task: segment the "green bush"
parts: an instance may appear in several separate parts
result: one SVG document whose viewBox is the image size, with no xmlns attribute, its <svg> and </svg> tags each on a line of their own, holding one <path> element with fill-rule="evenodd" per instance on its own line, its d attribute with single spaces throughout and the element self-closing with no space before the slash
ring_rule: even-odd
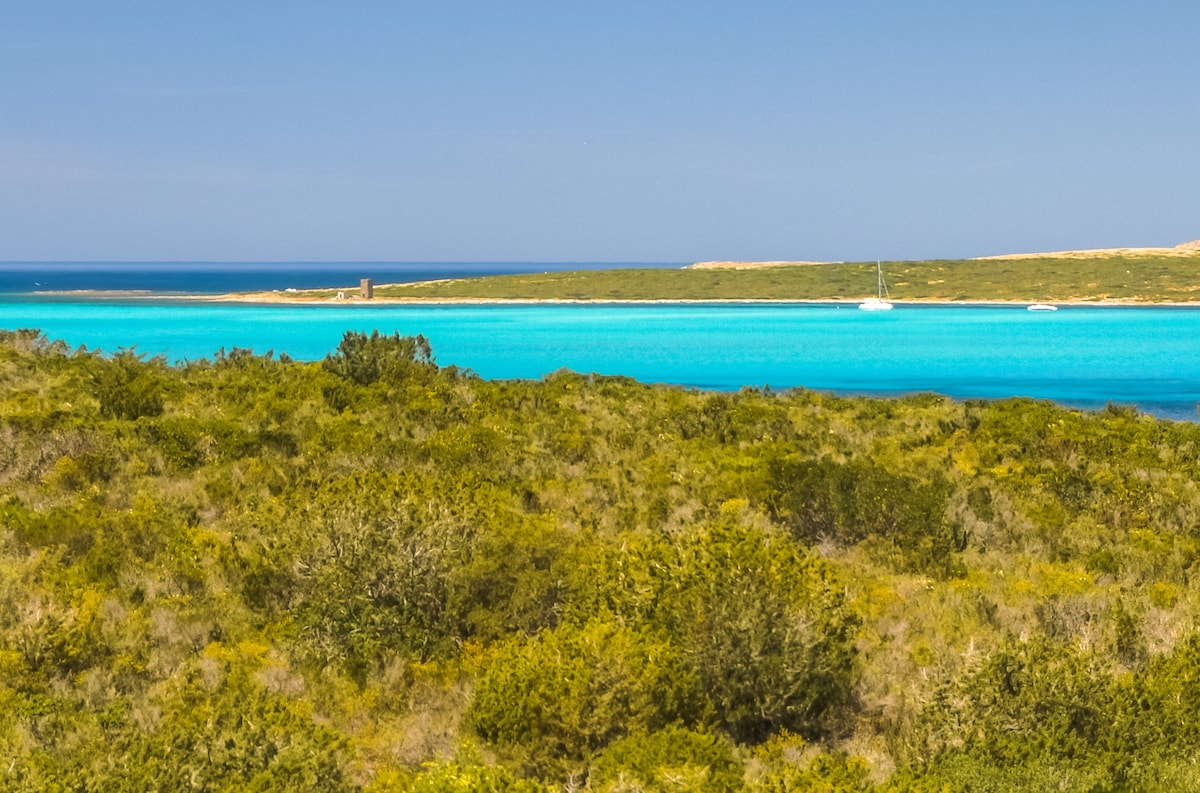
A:
<svg viewBox="0 0 1200 793">
<path fill-rule="evenodd" d="M 756 776 L 746 788 L 752 793 L 864 793 L 876 789 L 870 780 L 869 766 L 863 758 L 851 756 L 841 752 L 820 751 L 817 747 L 806 746 L 802 739 L 787 733 L 781 733 L 754 750 Z"/>
<path fill-rule="evenodd" d="M 336 351 L 325 358 L 323 365 L 326 370 L 358 385 L 365 386 L 378 382 L 397 383 L 420 368 L 432 366 L 433 359 L 430 344 L 424 336 L 402 337 L 397 333 L 389 336 L 374 330 L 371 334 L 349 331 L 345 333 Z"/>
<path fill-rule="evenodd" d="M 753 529 L 720 524 L 681 535 L 670 542 L 631 537 L 593 561 L 576 587 L 582 590 L 574 602 L 579 615 L 608 610 L 634 625 L 645 625 L 675 638 L 685 661 L 694 670 L 714 708 L 716 722 L 740 742 L 758 742 L 781 728 L 812 737 L 831 732 L 848 700 L 855 673 L 855 638 L 858 624 L 830 567 L 794 542 Z"/>
<path fill-rule="evenodd" d="M 826 459 L 813 461 L 786 459 L 772 464 L 773 485 L 769 505 L 774 516 L 791 527 L 796 537 L 810 544 L 829 539 L 848 546 L 871 539 L 883 544 L 885 557 L 901 570 L 929 572 L 942 576 L 960 575 L 965 571 L 958 556 L 966 547 L 968 536 L 963 527 L 947 518 L 948 484 L 889 472 L 875 463 L 853 460 L 842 464 Z"/>
<path fill-rule="evenodd" d="M 479 735 L 497 745 L 528 769 L 560 776 L 583 769 L 600 750 L 635 731 L 652 731 L 675 723 L 694 724 L 704 721 L 704 704 L 696 679 L 670 645 L 648 633 L 596 619 L 579 628 L 568 624 L 529 640 L 509 640 L 495 649 L 480 679 L 467 716 Z"/>
<path fill-rule="evenodd" d="M 652 733 L 638 732 L 617 741 L 604 750 L 590 768 L 588 778 L 589 788 L 598 793 L 637 790 L 653 793 L 730 793 L 743 789 L 744 768 L 728 742 L 711 734 L 671 726 Z"/>
<path fill-rule="evenodd" d="M 161 415 L 163 411 L 163 389 L 166 378 L 164 358 L 156 357 L 147 361 L 131 350 L 122 350 L 109 359 L 96 359 L 93 377 L 93 388 L 102 416 L 128 420 Z"/>
</svg>

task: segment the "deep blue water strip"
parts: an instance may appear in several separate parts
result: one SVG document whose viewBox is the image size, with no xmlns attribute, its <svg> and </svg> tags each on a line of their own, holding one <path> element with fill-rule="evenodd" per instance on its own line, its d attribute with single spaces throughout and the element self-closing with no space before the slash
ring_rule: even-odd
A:
<svg viewBox="0 0 1200 793">
<path fill-rule="evenodd" d="M 33 292 L 92 290 L 143 291 L 159 294 L 211 294 L 293 288 L 304 289 L 355 286 L 361 278 L 371 278 L 377 283 L 402 283 L 436 279 L 573 270 L 628 268 L 679 268 L 681 263 L 545 262 L 474 262 L 452 263 L 403 262 L 166 262 L 1 262 L 0 267 L 0 295 L 26 295 Z"/>
</svg>

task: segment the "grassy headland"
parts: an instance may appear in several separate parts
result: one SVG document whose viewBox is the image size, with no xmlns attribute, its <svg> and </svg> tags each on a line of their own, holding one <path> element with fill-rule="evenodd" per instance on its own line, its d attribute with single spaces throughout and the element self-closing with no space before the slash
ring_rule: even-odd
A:
<svg viewBox="0 0 1200 793">
<path fill-rule="evenodd" d="M 711 268 L 601 270 L 496 276 L 376 286 L 376 299 L 412 301 L 528 300 L 607 301 L 790 300 L 853 300 L 875 295 L 875 262 L 715 267 Z M 891 299 L 902 301 L 963 301 L 1181 303 L 1200 301 L 1200 251 L 1141 253 L 1137 251 L 1084 257 L 1058 255 L 968 260 L 891 261 L 881 263 Z M 314 301 L 333 300 L 339 290 L 311 290 L 298 292 L 247 296 L 259 299 Z M 358 290 L 342 289 L 352 301 Z"/>
</svg>

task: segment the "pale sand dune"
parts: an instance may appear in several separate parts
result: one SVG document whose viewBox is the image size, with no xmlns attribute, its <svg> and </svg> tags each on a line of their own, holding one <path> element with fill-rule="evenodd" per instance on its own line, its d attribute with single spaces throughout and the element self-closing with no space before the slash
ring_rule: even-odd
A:
<svg viewBox="0 0 1200 793">
<path fill-rule="evenodd" d="M 1051 258 L 1086 259 L 1119 256 L 1135 257 L 1144 256 L 1192 256 L 1200 254 L 1200 239 L 1171 247 L 1133 247 L 1008 254 L 982 257 L 975 257 L 972 261 L 1007 260 L 1018 259 Z M 747 269 L 828 264 L 837 264 L 842 262 L 800 261 L 706 261 L 689 265 L 684 269 Z"/>
<path fill-rule="evenodd" d="M 1120 256 L 1130 257 L 1151 256 L 1176 256 L 1185 257 L 1200 254 L 1200 239 L 1169 248 L 1161 247 L 1139 247 L 1075 250 L 1035 253 L 1021 253 L 982 257 L 976 257 L 976 261 L 1046 258 L 1087 259 Z"/>
</svg>

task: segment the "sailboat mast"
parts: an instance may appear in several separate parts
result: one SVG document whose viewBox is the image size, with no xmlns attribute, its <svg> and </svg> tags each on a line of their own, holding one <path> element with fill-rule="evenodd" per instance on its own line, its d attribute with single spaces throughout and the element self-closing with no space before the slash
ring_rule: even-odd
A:
<svg viewBox="0 0 1200 793">
<path fill-rule="evenodd" d="M 886 311 L 892 309 L 892 305 L 884 300 L 884 296 L 886 293 L 886 286 L 882 274 L 882 268 L 881 261 L 877 260 L 876 264 L 877 274 L 877 296 L 874 298 L 866 298 L 859 304 L 858 308 L 869 311 Z"/>
</svg>

